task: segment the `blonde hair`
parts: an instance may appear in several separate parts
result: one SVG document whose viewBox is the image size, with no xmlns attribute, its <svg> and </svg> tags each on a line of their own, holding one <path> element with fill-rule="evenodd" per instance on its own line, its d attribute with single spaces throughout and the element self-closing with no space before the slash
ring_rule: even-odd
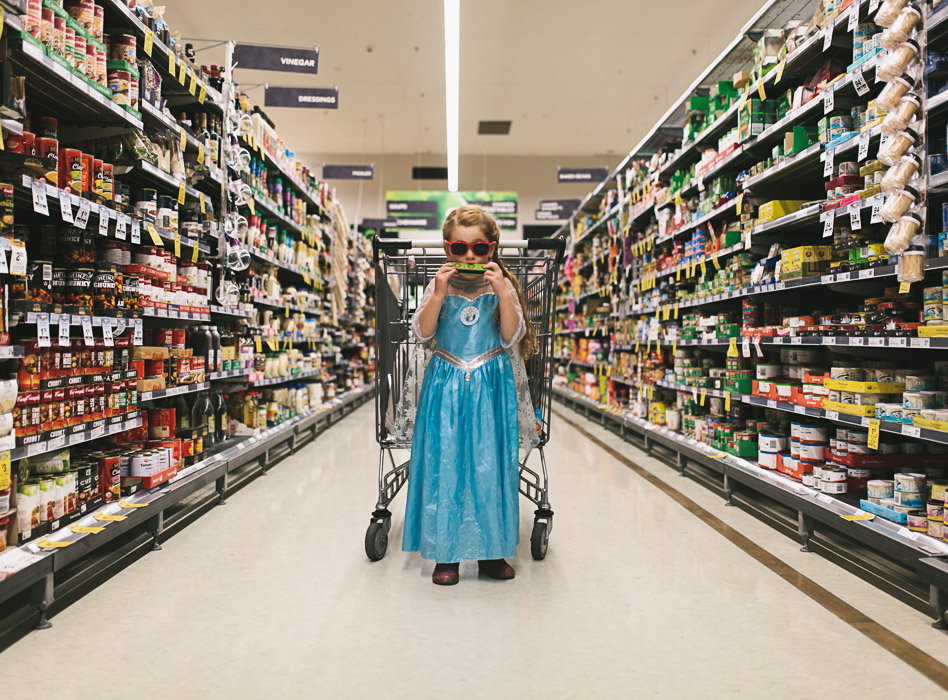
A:
<svg viewBox="0 0 948 700">
<path fill-rule="evenodd" d="M 494 217 L 481 207 L 470 205 L 464 205 L 455 209 L 446 217 L 443 227 L 443 239 L 450 242 L 453 231 L 458 226 L 479 227 L 490 242 L 499 243 L 500 237 L 500 229 Z M 504 275 L 511 283 L 517 295 L 525 320 L 526 332 L 519 345 L 521 356 L 526 360 L 536 352 L 538 346 L 534 327 L 528 316 L 527 307 L 520 284 L 512 275 L 500 259 L 499 250 L 499 245 L 495 245 L 490 261 L 496 263 Z M 499 307 L 494 319 L 499 322 Z"/>
</svg>

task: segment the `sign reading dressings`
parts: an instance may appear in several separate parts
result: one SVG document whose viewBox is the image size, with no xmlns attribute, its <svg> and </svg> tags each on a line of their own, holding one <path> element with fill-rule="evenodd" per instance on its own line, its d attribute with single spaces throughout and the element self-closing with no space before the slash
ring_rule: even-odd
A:
<svg viewBox="0 0 948 700">
<path fill-rule="evenodd" d="M 339 109 L 339 92 L 338 88 L 277 87 L 267 85 L 265 89 L 265 106 L 274 107 L 331 109 Z"/>
<path fill-rule="evenodd" d="M 323 180 L 338 179 L 372 180 L 374 176 L 374 165 L 323 165 L 322 170 Z"/>
<path fill-rule="evenodd" d="M 237 43 L 234 47 L 233 58 L 236 68 L 314 74 L 318 73 L 319 46 L 308 48 L 300 48 Z"/>
<path fill-rule="evenodd" d="M 604 181 L 609 175 L 607 168 L 568 168 L 558 167 L 557 180 L 561 183 L 596 183 Z"/>
<path fill-rule="evenodd" d="M 386 191 L 387 218 L 397 223 L 398 230 L 440 231 L 445 218 L 451 210 L 467 204 L 481 206 L 494 216 L 501 230 L 517 230 L 518 194 L 513 192 L 467 191 L 456 192 L 436 191 Z"/>
</svg>

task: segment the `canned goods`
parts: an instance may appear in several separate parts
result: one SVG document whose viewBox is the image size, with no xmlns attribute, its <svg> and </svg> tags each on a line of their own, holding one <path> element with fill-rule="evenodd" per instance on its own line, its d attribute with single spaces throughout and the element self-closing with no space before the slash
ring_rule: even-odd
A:
<svg viewBox="0 0 948 700">
<path fill-rule="evenodd" d="M 109 88 L 112 92 L 112 101 L 121 106 L 130 106 L 130 87 L 131 75 L 128 71 L 116 69 L 108 70 L 107 77 L 107 83 Z"/>
<path fill-rule="evenodd" d="M 81 151 L 69 148 L 62 148 L 59 152 L 59 186 L 63 189 L 69 189 L 76 194 L 81 194 L 82 190 L 82 172 L 83 164 Z"/>
<path fill-rule="evenodd" d="M 110 47 L 110 60 L 123 61 L 135 66 L 137 62 L 136 53 L 137 40 L 135 36 L 123 34 L 112 35 Z"/>
<path fill-rule="evenodd" d="M 116 273 L 114 267 L 96 269 L 93 281 L 93 302 L 97 311 L 107 311 L 116 309 Z"/>
<path fill-rule="evenodd" d="M 114 171 L 113 164 L 109 163 L 103 163 L 102 180 L 101 188 L 98 194 L 108 201 L 113 200 L 114 180 Z"/>
<path fill-rule="evenodd" d="M 93 306 L 93 291 L 92 287 L 95 274 L 94 270 L 90 268 L 79 268 L 68 271 L 68 279 L 69 303 L 77 306 Z"/>
<path fill-rule="evenodd" d="M 66 268 L 53 268 L 50 286 L 50 290 L 52 297 L 53 303 L 62 304 L 67 304 L 69 299 L 68 288 L 68 274 Z"/>
<path fill-rule="evenodd" d="M 72 0 L 67 6 L 67 10 L 71 17 L 74 19 L 88 31 L 93 32 L 95 21 L 95 4 L 94 0 Z"/>
<path fill-rule="evenodd" d="M 51 288 L 52 274 L 52 265 L 51 261 L 41 260 L 37 260 L 28 262 L 27 279 L 27 298 L 32 301 L 47 303 L 52 303 L 53 300 Z"/>
</svg>

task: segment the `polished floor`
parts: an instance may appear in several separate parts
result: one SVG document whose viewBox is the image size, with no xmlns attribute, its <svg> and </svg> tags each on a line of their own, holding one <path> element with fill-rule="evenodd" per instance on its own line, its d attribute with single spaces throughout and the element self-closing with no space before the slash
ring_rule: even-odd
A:
<svg viewBox="0 0 948 700">
<path fill-rule="evenodd" d="M 707 697 L 944 697 L 944 690 L 774 573 L 561 420 L 547 452 L 555 519 L 548 558 L 536 563 L 529 554 L 531 504 L 521 501 L 522 528 L 516 579 L 506 583 L 477 578 L 476 565 L 463 565 L 460 585 L 443 589 L 429 582 L 433 564 L 400 551 L 403 495 L 397 501 L 388 557 L 369 563 L 363 552 L 363 536 L 375 498 L 377 449 L 372 437 L 373 407 L 367 405 L 165 544 L 53 618 L 53 629 L 32 633 L 0 656 L 0 686 L 7 697 L 76 698 L 574 698 Z M 569 412 L 584 427 L 800 572 L 857 608 L 863 614 L 943 662 L 948 660 L 948 636 L 929 628 L 929 619 L 817 556 L 799 553 L 799 545 L 735 508 L 724 508 L 720 498 Z"/>
</svg>

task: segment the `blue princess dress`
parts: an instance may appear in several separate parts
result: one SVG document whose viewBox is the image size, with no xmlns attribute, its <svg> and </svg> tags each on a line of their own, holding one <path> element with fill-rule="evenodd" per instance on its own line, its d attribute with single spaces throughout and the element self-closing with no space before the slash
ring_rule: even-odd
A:
<svg viewBox="0 0 948 700">
<path fill-rule="evenodd" d="M 433 281 L 427 288 L 411 324 L 420 342 L 427 343 L 429 352 L 414 419 L 403 550 L 420 552 L 422 557 L 442 563 L 514 557 L 519 537 L 519 446 L 535 439 L 536 432 L 528 397 L 526 376 L 517 347 L 526 329 L 521 307 L 509 279 L 507 293 L 512 294 L 521 320 L 511 342 L 504 344 L 496 315 L 499 299 L 486 280 L 468 282 L 454 278 L 443 301 L 435 337 L 422 337 L 418 320 L 420 312 L 433 296 Z"/>
</svg>

